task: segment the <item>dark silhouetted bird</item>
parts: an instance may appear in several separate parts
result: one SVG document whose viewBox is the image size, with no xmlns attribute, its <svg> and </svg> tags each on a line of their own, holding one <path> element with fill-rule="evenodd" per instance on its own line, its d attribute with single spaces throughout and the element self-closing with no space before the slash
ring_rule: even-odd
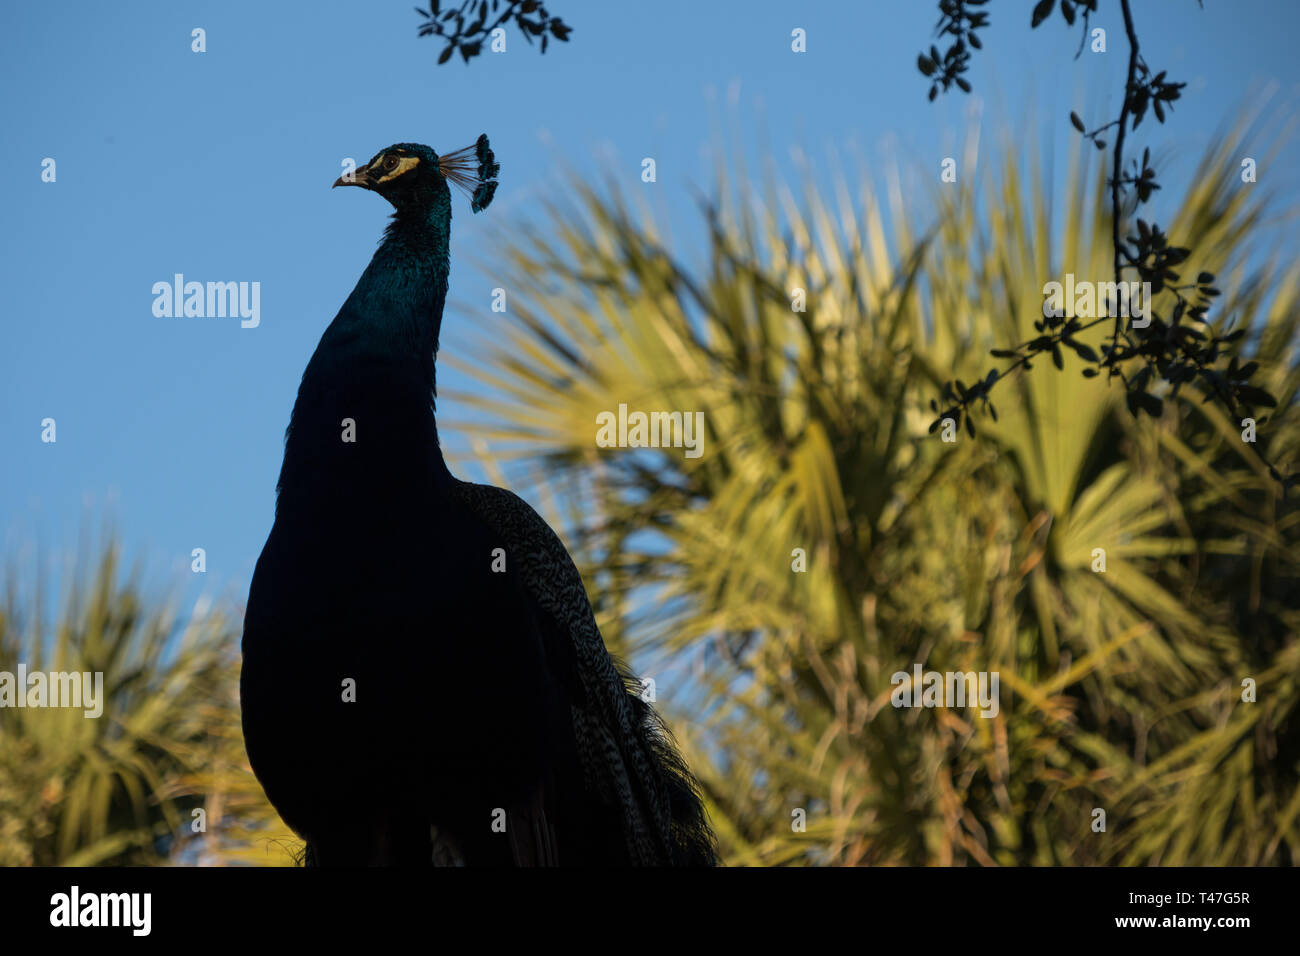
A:
<svg viewBox="0 0 1300 956">
<path fill-rule="evenodd" d="M 448 285 L 451 184 L 467 192 L 476 213 L 492 201 L 499 169 L 485 135 L 472 147 L 441 156 L 423 144 L 397 143 L 337 182 L 377 192 L 396 208 L 381 244 L 307 364 L 288 428 L 274 524 L 253 575 L 245 620 L 241 701 L 247 751 L 254 771 L 282 818 L 306 841 L 305 860 L 318 865 L 416 864 L 517 865 L 707 865 L 717 858 L 696 784 L 637 683 L 610 658 L 576 568 L 558 537 L 524 501 L 506 490 L 459 481 L 449 471 L 439 447 L 434 414 L 434 360 Z"/>
</svg>

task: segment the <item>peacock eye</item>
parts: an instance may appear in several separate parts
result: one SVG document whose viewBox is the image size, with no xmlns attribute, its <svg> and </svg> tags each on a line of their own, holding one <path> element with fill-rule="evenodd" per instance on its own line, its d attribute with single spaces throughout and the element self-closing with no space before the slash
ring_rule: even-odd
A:
<svg viewBox="0 0 1300 956">
<path fill-rule="evenodd" d="M 398 157 L 390 155 L 383 161 L 383 169 L 386 171 L 393 171 L 398 165 Z"/>
</svg>

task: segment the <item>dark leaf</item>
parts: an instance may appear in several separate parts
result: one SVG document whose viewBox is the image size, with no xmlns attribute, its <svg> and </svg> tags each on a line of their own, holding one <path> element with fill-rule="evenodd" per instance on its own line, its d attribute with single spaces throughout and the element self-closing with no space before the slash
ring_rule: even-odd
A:
<svg viewBox="0 0 1300 956">
<path fill-rule="evenodd" d="M 1158 397 L 1146 392 L 1136 393 L 1136 400 L 1141 409 L 1153 418 L 1157 418 L 1161 416 L 1163 411 L 1163 401 Z"/>
<path fill-rule="evenodd" d="M 1073 126 L 1080 132 L 1085 132 L 1085 127 L 1083 122 L 1076 112 L 1070 112 L 1070 120 Z"/>
<path fill-rule="evenodd" d="M 1033 9 L 1031 21 L 1031 28 L 1035 28 L 1043 22 L 1050 14 L 1056 0 L 1040 0 Z"/>
<path fill-rule="evenodd" d="M 1131 129 L 1136 129 L 1142 120 L 1149 104 L 1149 96 L 1144 89 L 1137 97 L 1132 109 L 1134 117 Z"/>
<path fill-rule="evenodd" d="M 1098 362 L 1098 357 L 1095 351 L 1090 347 L 1081 343 L 1070 341 L 1068 343 L 1073 349 L 1079 357 L 1089 362 Z"/>
<path fill-rule="evenodd" d="M 1272 408 L 1277 406 L 1277 401 L 1269 392 L 1263 389 L 1248 385 L 1240 385 L 1236 390 L 1239 397 L 1250 404 Z"/>
</svg>

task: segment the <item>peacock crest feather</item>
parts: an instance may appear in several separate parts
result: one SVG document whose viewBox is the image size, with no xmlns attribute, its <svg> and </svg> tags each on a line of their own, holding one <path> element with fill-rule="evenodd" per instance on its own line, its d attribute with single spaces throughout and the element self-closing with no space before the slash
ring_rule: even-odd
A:
<svg viewBox="0 0 1300 956">
<path fill-rule="evenodd" d="M 473 145 L 439 156 L 439 168 L 446 180 L 470 197 L 472 211 L 476 213 L 486 208 L 491 202 L 496 190 L 500 165 L 496 162 L 486 134 L 481 134 Z"/>
</svg>

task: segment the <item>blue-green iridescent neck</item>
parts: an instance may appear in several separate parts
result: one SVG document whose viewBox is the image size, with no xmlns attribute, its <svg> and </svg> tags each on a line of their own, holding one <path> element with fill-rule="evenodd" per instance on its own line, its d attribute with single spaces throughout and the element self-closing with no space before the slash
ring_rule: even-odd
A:
<svg viewBox="0 0 1300 956">
<path fill-rule="evenodd" d="M 450 196 L 444 185 L 441 196 L 422 197 L 427 201 L 397 211 L 385 232 L 383 240 L 322 341 L 322 347 L 339 348 L 377 358 L 418 361 L 433 385 L 433 367 L 447 291 L 449 274 Z"/>
</svg>

